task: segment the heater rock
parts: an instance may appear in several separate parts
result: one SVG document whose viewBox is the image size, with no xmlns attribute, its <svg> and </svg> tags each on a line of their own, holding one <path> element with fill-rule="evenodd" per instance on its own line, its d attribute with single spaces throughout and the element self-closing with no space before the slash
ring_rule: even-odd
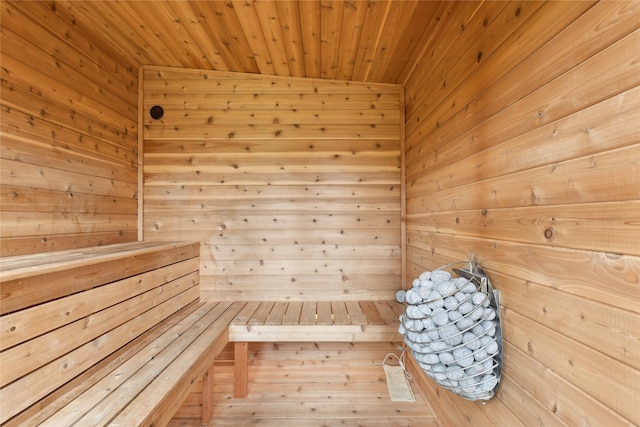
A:
<svg viewBox="0 0 640 427">
<path fill-rule="evenodd" d="M 455 293 L 457 289 L 455 285 L 456 284 L 452 282 L 447 280 L 448 281 L 444 281 L 436 282 L 435 287 L 435 288 L 442 297 L 444 297 L 455 294 Z"/>
<path fill-rule="evenodd" d="M 473 304 L 467 301 L 460 304 L 459 308 L 458 306 L 458 310 L 461 314 L 465 315 L 471 312 L 474 308 Z"/>
<path fill-rule="evenodd" d="M 475 293 L 477 289 L 476 285 L 471 282 L 467 281 L 467 283 L 463 286 L 460 289 L 461 292 L 469 294 Z"/>
<path fill-rule="evenodd" d="M 448 345 L 442 341 L 434 341 L 430 344 L 430 348 L 432 352 L 440 352 L 449 349 Z"/>
<path fill-rule="evenodd" d="M 449 320 L 453 323 L 457 322 L 458 320 L 462 319 L 463 315 L 460 312 L 456 310 L 451 310 L 453 311 L 449 311 L 448 314 Z"/>
<path fill-rule="evenodd" d="M 451 279 L 451 275 L 449 272 L 442 270 L 435 270 L 437 271 L 432 271 L 430 275 L 430 280 L 435 281 L 433 282 L 443 281 L 447 281 Z"/>
<path fill-rule="evenodd" d="M 484 311 L 482 307 L 475 307 L 470 313 L 469 315 L 472 320 L 476 320 L 476 321 L 481 319 L 483 315 Z"/>
<path fill-rule="evenodd" d="M 485 294 L 478 292 L 477 292 L 472 295 L 472 301 L 474 305 L 480 306 L 484 303 L 485 299 L 488 299 L 488 296 Z"/>
<path fill-rule="evenodd" d="M 443 352 L 439 354 L 439 359 L 441 363 L 445 364 L 449 364 L 453 362 L 454 360 L 453 354 L 450 352 Z"/>
<path fill-rule="evenodd" d="M 488 308 L 484 308 L 483 315 L 483 319 L 486 320 L 492 320 L 496 318 L 496 313 L 494 309 L 490 307 L 486 307 Z"/>
<path fill-rule="evenodd" d="M 474 361 L 471 350 L 465 347 L 461 347 L 453 350 L 453 354 L 455 359 L 459 365 L 466 368 L 472 365 Z"/>
<path fill-rule="evenodd" d="M 438 290 L 432 290 L 428 298 L 430 308 L 434 309 L 440 307 L 444 307 L 444 302 L 441 295 L 436 291 Z"/>
<path fill-rule="evenodd" d="M 418 289 L 418 293 L 423 301 L 428 301 L 432 290 L 432 288 L 427 286 L 423 286 L 419 288 Z"/>
<path fill-rule="evenodd" d="M 464 317 L 457 321 L 456 325 L 460 331 L 465 331 L 470 328 L 475 324 L 473 320 L 467 317 Z"/>
<path fill-rule="evenodd" d="M 449 346 L 455 346 L 462 343 L 462 335 L 456 326 L 452 324 L 448 324 L 439 329 L 439 334 L 440 338 Z"/>
<path fill-rule="evenodd" d="M 452 366 L 448 366 L 445 370 L 445 373 L 448 379 L 451 380 L 457 381 L 463 379 L 465 375 L 463 368 L 458 365 L 450 365 Z"/>
<path fill-rule="evenodd" d="M 470 332 L 465 332 L 462 336 L 462 341 L 464 345 L 468 348 L 472 350 L 476 350 L 480 348 L 481 347 L 481 343 L 477 336 L 474 333 Z"/>
<path fill-rule="evenodd" d="M 484 329 L 484 333 L 487 335 L 491 336 L 495 336 L 496 328 L 496 323 L 493 321 L 483 321 L 481 324 Z"/>
<path fill-rule="evenodd" d="M 488 358 L 489 356 L 485 350 L 481 348 L 479 349 L 473 353 L 475 361 L 482 362 Z"/>
<path fill-rule="evenodd" d="M 429 317 L 427 317 L 421 320 L 423 324 L 424 328 L 424 329 L 431 330 L 435 329 L 435 324 L 431 318 Z"/>
<path fill-rule="evenodd" d="M 440 311 L 436 313 L 434 313 L 432 317 L 435 324 L 439 326 L 443 326 L 449 323 L 449 319 L 448 314 L 446 311 Z"/>
<path fill-rule="evenodd" d="M 405 295 L 405 301 L 409 304 L 417 304 L 422 302 L 422 299 L 418 293 L 412 288 L 412 289 L 408 290 Z"/>
<path fill-rule="evenodd" d="M 432 311 L 428 304 L 419 304 L 417 307 L 420 312 L 425 316 L 431 315 Z"/>
<path fill-rule="evenodd" d="M 409 318 L 414 319 L 420 319 L 424 316 L 423 315 L 422 311 L 417 307 L 419 306 L 412 305 L 408 305 L 406 309 L 406 314 Z"/>
<path fill-rule="evenodd" d="M 460 386 L 465 393 L 472 393 L 475 391 L 476 387 L 478 381 L 476 377 L 468 377 L 460 380 L 459 383 Z"/>
<path fill-rule="evenodd" d="M 450 310 L 454 308 L 458 305 L 458 302 L 456 298 L 452 296 L 448 297 L 446 297 L 443 302 L 444 302 L 444 307 L 448 310 Z"/>
</svg>

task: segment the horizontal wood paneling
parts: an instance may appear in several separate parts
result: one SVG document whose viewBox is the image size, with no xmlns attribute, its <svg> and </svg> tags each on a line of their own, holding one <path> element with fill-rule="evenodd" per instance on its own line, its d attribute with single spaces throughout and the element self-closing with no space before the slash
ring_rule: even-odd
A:
<svg viewBox="0 0 640 427">
<path fill-rule="evenodd" d="M 201 285 L 203 295 L 224 299 L 277 300 L 294 299 L 391 299 L 401 284 L 401 267 L 400 86 L 287 78 L 149 67 L 144 72 L 144 239 L 195 239 L 202 242 Z M 162 120 L 152 120 L 148 112 L 153 105 L 161 105 L 166 111 Z"/>
<path fill-rule="evenodd" d="M 640 237 L 638 223 L 640 193 L 639 86 L 640 9 L 636 2 L 508 3 L 484 3 L 472 12 L 461 8 L 448 19 L 468 18 L 464 27 L 444 22 L 447 32 L 426 48 L 406 81 L 407 279 L 413 279 L 423 272 L 455 260 L 474 259 L 484 266 L 501 295 L 504 344 L 503 380 L 495 398 L 483 406 L 469 402 L 438 388 L 426 378 L 421 382 L 437 414 L 453 425 L 638 425 L 638 413 L 640 318 Z M 429 59 L 432 67 L 419 67 Z"/>
<path fill-rule="evenodd" d="M 55 3 L 2 3 L 2 122 L 0 126 L 1 149 L 0 153 L 2 222 L 0 229 L 0 255 L 7 256 L 131 241 L 137 239 L 137 76 L 130 63 L 114 58 L 94 44 L 90 34 L 81 34 L 74 25 L 55 13 Z"/>
</svg>

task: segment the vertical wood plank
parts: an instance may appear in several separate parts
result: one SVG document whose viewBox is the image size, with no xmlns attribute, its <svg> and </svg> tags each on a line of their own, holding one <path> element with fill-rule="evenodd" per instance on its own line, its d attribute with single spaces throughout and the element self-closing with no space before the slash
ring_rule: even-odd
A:
<svg viewBox="0 0 640 427">
<path fill-rule="evenodd" d="M 214 399 L 214 364 L 211 364 L 207 371 L 205 373 L 203 377 L 202 384 L 202 404 L 201 423 L 204 425 L 208 425 L 213 415 Z"/>
<path fill-rule="evenodd" d="M 243 398 L 247 396 L 248 392 L 248 342 L 234 342 L 234 379 L 233 396 L 237 398 Z"/>
</svg>

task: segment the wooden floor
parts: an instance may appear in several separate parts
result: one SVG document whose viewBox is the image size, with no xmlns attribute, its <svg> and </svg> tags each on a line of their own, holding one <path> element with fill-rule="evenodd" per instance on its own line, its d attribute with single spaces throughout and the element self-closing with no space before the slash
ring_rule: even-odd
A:
<svg viewBox="0 0 640 427">
<path fill-rule="evenodd" d="M 245 399 L 232 398 L 232 364 L 222 361 L 215 369 L 215 401 L 214 415 L 209 425 L 220 426 L 299 426 L 438 426 L 433 414 L 414 384 L 413 388 L 417 403 L 390 402 L 381 361 L 390 352 L 398 353 L 391 343 L 250 343 L 249 394 Z M 200 426 L 198 401 L 201 388 L 199 384 L 172 421 L 171 426 Z"/>
</svg>

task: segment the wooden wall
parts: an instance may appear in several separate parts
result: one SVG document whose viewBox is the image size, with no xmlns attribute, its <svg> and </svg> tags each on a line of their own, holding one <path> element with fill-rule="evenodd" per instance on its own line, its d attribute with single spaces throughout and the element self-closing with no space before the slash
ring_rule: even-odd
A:
<svg viewBox="0 0 640 427">
<path fill-rule="evenodd" d="M 640 423 L 640 130 L 640 2 L 489 2 L 481 4 L 458 3 L 439 18 L 444 32 L 427 44 L 405 83 L 406 115 L 407 232 L 408 282 L 425 271 L 456 260 L 475 259 L 485 267 L 502 298 L 504 329 L 504 371 L 497 397 L 484 406 L 463 399 L 427 384 L 430 402 L 445 425 L 567 425 L 627 425 Z"/>
<path fill-rule="evenodd" d="M 109 46 L 88 38 L 82 24 L 55 7 L 38 2 L 2 2 L 1 50 L 2 54 L 1 81 L 0 169 L 1 173 L 0 200 L 2 220 L 0 224 L 0 256 L 6 256 L 137 240 L 137 73 L 131 63 L 121 57 Z"/>
<path fill-rule="evenodd" d="M 221 299 L 276 300 L 293 299 L 390 299 L 401 286 L 401 182 L 400 159 L 401 88 L 397 85 L 359 83 L 153 67 L 144 68 L 144 239 L 200 240 L 201 244 L 201 287 L 203 295 Z M 163 106 L 165 113 L 161 120 L 153 120 L 148 113 L 153 105 Z"/>
</svg>

